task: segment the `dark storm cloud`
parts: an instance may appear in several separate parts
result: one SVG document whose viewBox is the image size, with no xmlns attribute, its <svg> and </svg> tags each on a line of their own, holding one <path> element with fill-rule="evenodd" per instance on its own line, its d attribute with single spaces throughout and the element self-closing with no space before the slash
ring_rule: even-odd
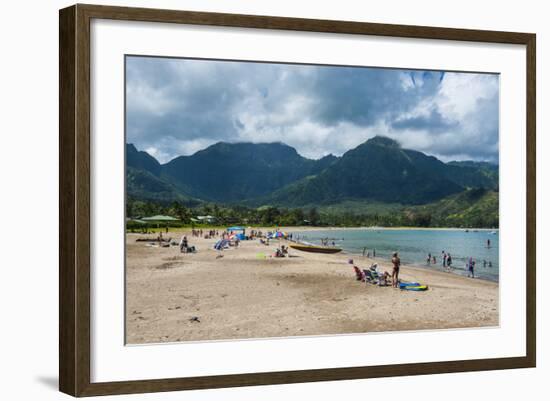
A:
<svg viewBox="0 0 550 401">
<path fill-rule="evenodd" d="M 414 106 L 424 97 L 432 94 L 437 90 L 440 73 L 422 72 L 422 84 L 416 85 L 414 76 L 419 73 L 407 71 L 386 69 L 344 68 L 328 68 L 319 71 L 315 93 L 322 101 L 314 113 L 319 120 L 328 124 L 345 121 L 364 126 L 372 125 L 382 118 L 392 119 Z M 411 78 L 414 88 L 405 97 L 403 82 L 407 77 Z"/>
<path fill-rule="evenodd" d="M 430 130 L 434 132 L 439 131 L 446 131 L 457 128 L 459 123 L 455 121 L 449 121 L 444 118 L 438 110 L 431 110 L 430 114 L 417 116 L 395 120 L 391 122 L 391 127 L 396 130 L 408 129 L 417 130 Z"/>
<path fill-rule="evenodd" d="M 340 154 L 376 135 L 387 135 L 399 140 L 405 146 L 448 159 L 463 159 L 496 160 L 498 153 L 498 77 L 489 75 L 347 67 L 331 67 L 197 60 L 129 57 L 127 63 L 127 139 L 164 162 L 180 154 L 190 154 L 218 141 L 286 142 L 305 156 L 317 158 L 329 153 Z"/>
</svg>

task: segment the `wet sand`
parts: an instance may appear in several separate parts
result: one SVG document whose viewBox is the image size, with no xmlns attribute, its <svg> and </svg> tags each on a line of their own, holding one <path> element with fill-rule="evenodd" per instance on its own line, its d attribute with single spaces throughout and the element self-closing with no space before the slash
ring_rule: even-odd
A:
<svg viewBox="0 0 550 401">
<path fill-rule="evenodd" d="M 270 257 L 280 243 L 289 245 L 287 241 L 272 240 L 270 246 L 262 245 L 259 240 L 241 241 L 239 248 L 219 252 L 211 248 L 217 240 L 192 237 L 188 231 L 189 243 L 197 247 L 198 252 L 193 254 L 181 254 L 178 247 L 153 247 L 136 239 L 145 235 L 127 234 L 127 247 L 126 342 L 130 344 L 167 342 L 320 335 L 390 331 L 498 326 L 498 303 L 499 291 L 497 283 L 409 266 L 401 266 L 400 277 L 403 281 L 417 281 L 430 287 L 426 292 L 403 291 L 389 287 L 381 287 L 356 281 L 352 266 L 346 262 L 350 256 L 343 253 L 328 255 L 289 250 L 291 257 L 279 258 Z M 364 269 L 376 262 L 383 269 L 391 273 L 391 263 L 353 255 L 356 265 Z M 179 241 L 183 232 L 163 234 Z"/>
</svg>

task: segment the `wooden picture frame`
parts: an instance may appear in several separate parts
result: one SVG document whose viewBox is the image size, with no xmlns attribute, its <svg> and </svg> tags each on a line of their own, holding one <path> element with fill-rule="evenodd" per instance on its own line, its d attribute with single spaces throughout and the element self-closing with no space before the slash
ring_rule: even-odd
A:
<svg viewBox="0 0 550 401">
<path fill-rule="evenodd" d="M 75 396 L 87 396 L 260 385 L 338 380 L 534 367 L 536 362 L 536 228 L 535 147 L 536 96 L 535 89 L 536 60 L 535 56 L 536 38 L 535 34 L 352 22 L 245 15 L 86 5 L 79 4 L 60 10 L 59 23 L 60 30 L 59 111 L 60 135 L 60 195 L 59 208 L 60 224 L 59 247 L 60 262 L 59 273 L 59 391 Z M 116 20 L 189 24 L 198 25 L 383 36 L 524 45 L 526 49 L 527 93 L 526 139 L 527 143 L 527 187 L 526 300 L 526 356 L 518 357 L 405 364 L 258 373 L 94 383 L 90 380 L 91 346 L 90 319 L 90 173 L 90 22 L 93 18 Z"/>
</svg>

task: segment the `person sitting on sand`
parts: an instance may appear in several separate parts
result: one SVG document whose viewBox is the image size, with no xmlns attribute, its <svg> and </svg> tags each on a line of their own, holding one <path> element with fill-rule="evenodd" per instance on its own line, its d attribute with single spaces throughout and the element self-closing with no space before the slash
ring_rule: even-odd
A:
<svg viewBox="0 0 550 401">
<path fill-rule="evenodd" d="M 371 268 L 369 269 L 377 273 L 378 278 L 378 285 L 381 286 L 386 286 L 388 285 L 388 281 L 391 276 L 387 271 L 381 272 L 381 270 L 379 270 L 377 262 L 370 267 Z"/>
<path fill-rule="evenodd" d="M 391 260 L 393 265 L 392 276 L 392 287 L 394 288 L 398 288 L 399 284 L 398 282 L 399 278 L 400 259 L 398 255 L 398 252 L 394 252 L 393 255 L 392 260 Z"/>
<path fill-rule="evenodd" d="M 183 253 L 187 253 L 188 247 L 188 241 L 186 236 L 185 235 L 181 237 L 180 244 L 180 252 Z"/>
<path fill-rule="evenodd" d="M 356 275 L 356 280 L 359 281 L 365 281 L 365 276 L 358 267 L 354 264 L 354 260 L 352 259 L 348 259 L 348 264 L 352 265 L 353 268 Z"/>
<path fill-rule="evenodd" d="M 281 251 L 283 255 L 284 256 L 288 256 L 288 247 L 284 245 L 281 245 Z"/>
</svg>

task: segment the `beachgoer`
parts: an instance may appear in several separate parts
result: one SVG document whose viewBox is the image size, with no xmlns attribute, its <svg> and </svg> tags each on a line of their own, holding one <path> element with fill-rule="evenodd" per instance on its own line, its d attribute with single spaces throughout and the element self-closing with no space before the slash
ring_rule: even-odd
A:
<svg viewBox="0 0 550 401">
<path fill-rule="evenodd" d="M 362 253 L 363 258 L 365 256 L 366 250 L 368 248 L 364 247 Z"/>
<path fill-rule="evenodd" d="M 442 266 L 445 267 L 446 265 L 447 253 L 446 255 L 445 251 L 442 251 Z"/>
<path fill-rule="evenodd" d="M 484 269 L 487 265 L 487 262 L 484 258 L 483 263 L 483 264 Z"/>
<path fill-rule="evenodd" d="M 186 236 L 185 235 L 181 237 L 180 244 L 180 251 L 181 253 L 185 252 L 186 254 L 188 246 L 188 241 Z"/>
<path fill-rule="evenodd" d="M 487 239 L 487 248 L 490 248 L 491 244 L 491 243 L 490 239 Z"/>
<path fill-rule="evenodd" d="M 399 284 L 398 285 L 398 280 L 400 264 L 400 259 L 398 255 L 398 252 L 394 252 L 393 255 L 392 260 L 391 260 L 393 265 L 392 276 L 392 287 L 397 288 L 398 288 Z"/>
<path fill-rule="evenodd" d="M 359 281 L 365 281 L 365 276 L 363 272 L 355 265 L 353 259 L 348 259 L 348 264 L 352 265 L 353 268 L 356 276 L 356 280 Z"/>
<path fill-rule="evenodd" d="M 475 264 L 475 260 L 471 257 L 470 256 L 468 263 L 468 277 L 476 278 L 475 277 L 474 272 Z"/>
<path fill-rule="evenodd" d="M 288 247 L 284 246 L 286 245 L 281 245 L 281 251 L 283 255 L 283 256 L 287 256 L 288 254 Z"/>
<path fill-rule="evenodd" d="M 451 270 L 452 260 L 450 252 L 447 256 L 447 266 L 449 271 Z"/>
<path fill-rule="evenodd" d="M 488 263 L 488 267 L 491 268 L 492 267 L 492 263 L 490 260 Z"/>
<path fill-rule="evenodd" d="M 369 269 L 377 273 L 378 279 L 378 285 L 381 286 L 387 286 L 388 284 L 388 280 L 391 276 L 387 271 L 381 272 L 378 267 L 378 264 L 374 263 Z"/>
<path fill-rule="evenodd" d="M 373 248 L 373 258 L 377 257 L 376 256 L 376 249 Z"/>
<path fill-rule="evenodd" d="M 433 264 L 436 264 L 436 258 L 434 254 L 433 259 Z"/>
</svg>

